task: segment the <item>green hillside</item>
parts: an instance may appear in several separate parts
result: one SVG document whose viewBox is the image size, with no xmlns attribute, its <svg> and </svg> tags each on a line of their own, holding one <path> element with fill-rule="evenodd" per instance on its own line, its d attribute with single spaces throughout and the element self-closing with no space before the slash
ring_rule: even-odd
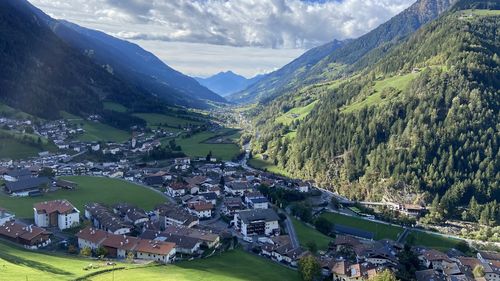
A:
<svg viewBox="0 0 500 281">
<path fill-rule="evenodd" d="M 468 205 L 473 194 L 481 206 L 492 201 L 487 213 L 475 215 L 471 220 L 479 220 L 482 215 L 482 223 L 493 224 L 498 223 L 500 209 L 493 200 L 500 197 L 499 173 L 499 142 L 500 106 L 498 97 L 500 81 L 500 43 L 496 36 L 500 20 L 498 11 L 475 9 L 449 13 L 427 25 L 399 44 L 389 49 L 384 57 L 367 60 L 374 62 L 359 70 L 356 79 L 346 78 L 335 87 L 320 85 L 289 93 L 275 100 L 261 110 L 256 110 L 254 121 L 260 136 L 253 143 L 254 154 L 266 153 L 277 167 L 302 178 L 311 178 L 326 186 L 335 186 L 337 191 L 355 199 L 381 200 L 384 195 L 396 196 L 403 185 L 407 193 L 424 194 L 428 204 L 438 194 L 435 211 L 429 219 L 438 220 L 449 217 L 460 217 L 455 207 Z M 289 111 L 303 108 L 311 103 L 311 97 L 319 100 L 307 116 L 298 122 L 266 122 L 266 120 L 281 120 Z M 295 131 L 293 138 L 283 137 Z"/>
</svg>

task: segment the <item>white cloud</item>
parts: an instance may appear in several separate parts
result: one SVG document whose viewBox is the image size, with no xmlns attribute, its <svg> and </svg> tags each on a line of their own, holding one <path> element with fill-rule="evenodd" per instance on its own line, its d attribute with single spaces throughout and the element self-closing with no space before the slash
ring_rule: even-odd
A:
<svg viewBox="0 0 500 281">
<path fill-rule="evenodd" d="M 196 46 L 213 50 L 217 47 L 207 45 L 246 47 L 242 49 L 230 49 L 239 54 L 252 50 L 256 47 L 267 49 L 267 57 L 291 53 L 289 49 L 297 49 L 298 54 L 305 49 L 336 39 L 355 38 L 369 31 L 412 4 L 416 0 L 332 0 L 314 1 L 292 0 L 28 0 L 55 18 L 62 18 L 90 28 L 97 29 L 121 38 L 133 41 L 139 41 L 142 46 L 148 46 L 150 51 L 167 60 L 169 56 L 161 48 L 172 46 L 171 42 L 196 43 L 188 46 Z M 279 67 L 286 63 L 288 58 L 286 54 L 281 60 L 275 59 L 276 64 L 273 68 Z M 220 46 L 221 53 L 227 50 Z M 259 57 L 250 57 L 257 62 Z M 174 67 L 178 67 L 174 62 L 169 63 Z M 160 45 L 160 41 L 168 42 Z M 221 60 L 218 56 L 213 60 Z M 286 51 L 277 52 L 282 49 Z"/>
</svg>

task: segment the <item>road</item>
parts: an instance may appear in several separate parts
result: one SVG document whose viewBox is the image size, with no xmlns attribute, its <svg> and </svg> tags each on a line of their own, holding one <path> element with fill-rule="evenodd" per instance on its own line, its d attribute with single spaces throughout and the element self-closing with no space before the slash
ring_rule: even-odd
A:
<svg viewBox="0 0 500 281">
<path fill-rule="evenodd" d="M 293 247 L 296 248 L 300 246 L 300 244 L 294 228 L 293 223 L 290 216 L 288 214 L 285 222 L 290 239 Z"/>
</svg>

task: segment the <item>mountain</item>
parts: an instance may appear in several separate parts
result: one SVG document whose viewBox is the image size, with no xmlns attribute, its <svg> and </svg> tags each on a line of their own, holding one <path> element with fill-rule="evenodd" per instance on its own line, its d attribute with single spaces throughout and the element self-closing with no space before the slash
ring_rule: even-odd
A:
<svg viewBox="0 0 500 281">
<path fill-rule="evenodd" d="M 369 63 L 374 63 L 362 59 L 376 51 L 377 56 L 371 56 L 376 58 L 381 56 L 386 51 L 423 25 L 434 19 L 449 8 L 457 0 L 419 0 L 410 7 L 375 29 L 356 39 L 344 43 L 335 41 L 310 50 L 290 64 L 275 72 L 246 90 L 233 95 L 229 99 L 234 102 L 245 103 L 257 101 L 267 102 L 283 94 L 297 89 L 305 85 L 336 79 L 361 68 Z"/>
<path fill-rule="evenodd" d="M 102 32 L 82 27 L 66 21 L 53 19 L 35 7 L 28 4 L 26 5 L 50 26 L 54 33 L 71 46 L 77 49 L 96 63 L 105 67 L 107 71 L 133 85 L 139 89 L 150 94 L 161 98 L 170 104 L 190 107 L 203 108 L 207 107 L 207 102 L 226 102 L 223 98 L 202 86 L 194 79 L 171 68 L 151 53 L 130 42 L 113 37 Z"/>
<path fill-rule="evenodd" d="M 252 78 L 248 79 L 231 71 L 221 72 L 217 74 L 207 78 L 195 78 L 200 84 L 206 87 L 212 91 L 224 97 L 234 93 L 239 92 L 254 84 L 263 78 L 266 75 L 258 75 Z"/>
<path fill-rule="evenodd" d="M 348 197 L 361 200 L 432 204 L 432 212 L 426 219 L 438 222 L 450 218 L 478 221 L 486 225 L 499 224 L 500 208 L 495 200 L 500 198 L 500 152 L 499 148 L 500 100 L 500 42 L 497 37 L 500 24 L 500 11 L 498 5 L 476 6 L 481 3 L 494 1 L 459 1 L 452 9 L 393 46 L 350 75 L 331 83 L 316 84 L 280 97 L 265 107 L 259 107 L 254 121 L 258 137 L 252 141 L 253 155 L 266 154 L 270 162 L 289 173 L 305 179 L 311 179 Z M 464 213 L 462 207 L 470 203 L 483 205 L 483 212 Z M 476 7 L 496 8 L 492 10 L 480 9 Z"/>
<path fill-rule="evenodd" d="M 2 0 L 0 4 L 0 62 L 2 69 L 0 73 L 0 102 L 28 113 L 47 118 L 54 118 L 59 117 L 59 111 L 63 110 L 80 115 L 100 112 L 103 107 L 101 102 L 105 99 L 112 100 L 127 96 L 129 105 L 142 102 L 155 102 L 155 98 L 150 98 L 143 92 L 112 75 L 75 49 L 69 46 L 54 34 L 41 17 L 33 12 L 25 1 L 13 0 Z"/>
<path fill-rule="evenodd" d="M 268 74 L 262 79 L 240 92 L 235 93 L 227 97 L 230 101 L 240 103 L 246 103 L 256 101 L 264 97 L 271 99 L 273 96 L 278 94 L 280 90 L 288 87 L 287 85 L 291 83 L 298 83 L 298 80 L 303 71 L 313 65 L 332 52 L 342 46 L 345 42 L 336 40 L 321 46 L 311 49 L 299 57 L 283 67 L 273 72 Z"/>
</svg>

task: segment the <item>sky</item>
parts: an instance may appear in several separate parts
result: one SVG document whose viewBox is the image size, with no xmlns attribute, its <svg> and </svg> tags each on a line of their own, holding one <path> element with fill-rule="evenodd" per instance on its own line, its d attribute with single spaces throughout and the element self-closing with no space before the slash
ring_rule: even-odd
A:
<svg viewBox="0 0 500 281">
<path fill-rule="evenodd" d="M 34 5 L 56 19 L 64 19 L 88 28 L 99 30 L 109 34 L 138 44 L 145 49 L 153 53 L 170 66 L 188 75 L 206 77 L 222 71 L 230 70 L 248 77 L 278 69 L 311 48 L 331 41 L 358 37 L 376 27 L 412 4 L 416 0 L 28 0 Z"/>
</svg>

